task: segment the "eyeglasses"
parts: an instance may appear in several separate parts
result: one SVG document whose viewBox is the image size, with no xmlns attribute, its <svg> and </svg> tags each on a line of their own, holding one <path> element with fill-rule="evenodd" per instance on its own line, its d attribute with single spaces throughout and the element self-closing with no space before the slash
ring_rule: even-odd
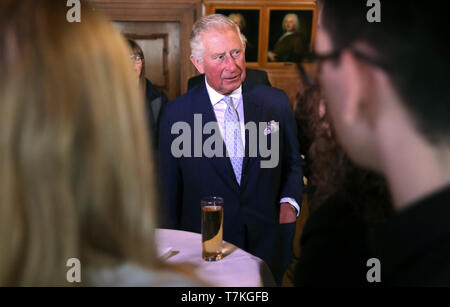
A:
<svg viewBox="0 0 450 307">
<path fill-rule="evenodd" d="M 312 63 L 316 62 L 320 65 L 322 65 L 324 61 L 330 60 L 334 62 L 336 62 L 340 57 L 343 50 L 344 49 L 338 49 L 325 54 L 319 54 L 315 52 L 311 52 L 305 56 L 305 60 Z"/>
<path fill-rule="evenodd" d="M 355 57 L 361 60 L 389 72 L 390 68 L 389 65 L 362 52 L 353 48 L 349 47 L 342 47 L 328 53 L 324 54 L 319 54 L 312 52 L 306 55 L 305 59 L 310 62 L 319 62 L 319 70 L 324 62 L 328 60 L 335 62 L 339 60 L 342 53 L 345 49 L 349 50 Z"/>
<path fill-rule="evenodd" d="M 129 57 L 135 62 L 138 62 L 143 60 L 144 59 L 137 55 L 133 55 Z"/>
</svg>

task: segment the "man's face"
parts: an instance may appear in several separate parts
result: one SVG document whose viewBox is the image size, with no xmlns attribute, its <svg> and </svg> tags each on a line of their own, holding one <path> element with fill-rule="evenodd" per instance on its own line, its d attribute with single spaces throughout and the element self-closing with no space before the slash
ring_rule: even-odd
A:
<svg viewBox="0 0 450 307">
<path fill-rule="evenodd" d="M 348 58 L 349 56 L 347 52 L 346 59 L 342 53 L 338 60 L 328 59 L 319 64 L 319 78 L 324 94 L 326 105 L 327 114 L 329 114 L 339 142 L 352 159 L 359 164 L 370 168 L 377 169 L 376 163 L 375 151 L 372 140 L 371 132 L 365 117 L 358 115 L 350 115 L 358 108 L 359 102 L 364 101 L 367 97 L 361 96 L 361 92 L 354 90 L 364 82 L 360 77 L 355 75 L 355 69 L 350 68 Z M 334 50 L 333 44 L 327 31 L 319 26 L 317 32 L 315 47 L 315 51 L 320 55 L 328 54 Z"/>
<path fill-rule="evenodd" d="M 326 60 L 319 64 L 319 79 L 323 89 L 327 104 L 328 104 L 331 112 L 335 106 L 338 112 L 340 108 L 339 106 L 346 97 L 345 85 L 343 81 L 344 76 L 341 65 L 340 60 L 336 61 L 331 60 Z M 331 40 L 327 32 L 322 27 L 318 27 L 315 45 L 315 50 L 319 55 L 328 54 L 334 50 Z"/>
<path fill-rule="evenodd" d="M 289 16 L 285 18 L 284 23 L 284 27 L 286 32 L 294 32 L 295 26 L 295 18 L 293 16 Z"/>
<path fill-rule="evenodd" d="M 218 92 L 224 95 L 228 95 L 240 86 L 244 80 L 246 75 L 245 66 L 245 52 L 244 47 L 238 35 L 234 29 L 225 28 L 223 29 L 212 29 L 202 34 L 204 47 L 203 62 L 198 61 L 195 59 L 191 58 L 194 64 L 200 73 L 204 73 L 209 85 Z"/>
</svg>

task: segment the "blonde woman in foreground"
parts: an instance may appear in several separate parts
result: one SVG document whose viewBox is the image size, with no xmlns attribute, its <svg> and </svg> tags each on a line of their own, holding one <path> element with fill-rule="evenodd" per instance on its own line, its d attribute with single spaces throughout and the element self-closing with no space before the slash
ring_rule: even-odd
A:
<svg viewBox="0 0 450 307">
<path fill-rule="evenodd" d="M 154 167 L 151 163 L 143 98 L 137 89 L 129 59 L 130 52 L 121 36 L 110 24 L 82 2 L 81 23 L 69 23 L 66 19 L 67 10 L 66 1 L 42 0 L 2 0 L 0 7 L 0 125 L 0 286 L 68 286 L 72 285 L 119 286 L 198 286 L 202 283 L 180 268 L 170 268 L 158 262 L 154 240 L 156 192 L 155 188 Z M 81 263 L 81 283 L 69 283 L 66 278 L 69 269 L 66 265 L 69 258 L 78 258 Z"/>
</svg>

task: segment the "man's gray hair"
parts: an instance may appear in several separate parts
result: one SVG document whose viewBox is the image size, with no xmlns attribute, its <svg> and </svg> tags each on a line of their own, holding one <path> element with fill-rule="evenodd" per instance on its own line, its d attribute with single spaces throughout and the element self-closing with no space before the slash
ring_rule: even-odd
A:
<svg viewBox="0 0 450 307">
<path fill-rule="evenodd" d="M 285 20 L 289 17 L 293 17 L 294 19 L 294 28 L 296 32 L 298 32 L 300 28 L 299 19 L 298 20 L 298 15 L 294 13 L 289 13 L 288 15 L 287 13 L 283 19 L 282 24 L 282 28 L 285 32 L 286 31 L 284 26 Z"/>
<path fill-rule="evenodd" d="M 221 14 L 213 14 L 211 15 L 203 16 L 194 24 L 191 35 L 190 40 L 191 53 L 198 61 L 203 62 L 204 44 L 203 46 L 202 34 L 212 29 L 220 29 L 227 28 L 235 30 L 237 34 L 238 34 L 245 49 L 246 41 L 245 36 L 241 33 L 239 28 L 232 20 L 225 16 Z"/>
</svg>

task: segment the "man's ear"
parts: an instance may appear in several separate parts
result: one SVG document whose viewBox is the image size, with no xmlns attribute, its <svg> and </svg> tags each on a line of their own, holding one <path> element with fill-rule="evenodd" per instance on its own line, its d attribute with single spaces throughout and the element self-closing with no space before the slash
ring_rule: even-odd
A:
<svg viewBox="0 0 450 307">
<path fill-rule="evenodd" d="M 359 119 L 365 107 L 363 104 L 366 102 L 364 98 L 364 90 L 365 86 L 364 82 L 366 82 L 364 75 L 364 71 L 365 67 L 361 67 L 360 63 L 350 51 L 343 51 L 341 58 L 341 64 L 344 70 L 346 83 L 345 82 L 346 97 L 342 112 L 343 112 L 343 120 L 349 124 L 352 124 Z"/>
<path fill-rule="evenodd" d="M 201 62 L 195 57 L 191 54 L 190 57 L 190 59 L 193 64 L 200 73 L 200 74 L 204 74 L 204 71 L 203 62 Z"/>
</svg>

